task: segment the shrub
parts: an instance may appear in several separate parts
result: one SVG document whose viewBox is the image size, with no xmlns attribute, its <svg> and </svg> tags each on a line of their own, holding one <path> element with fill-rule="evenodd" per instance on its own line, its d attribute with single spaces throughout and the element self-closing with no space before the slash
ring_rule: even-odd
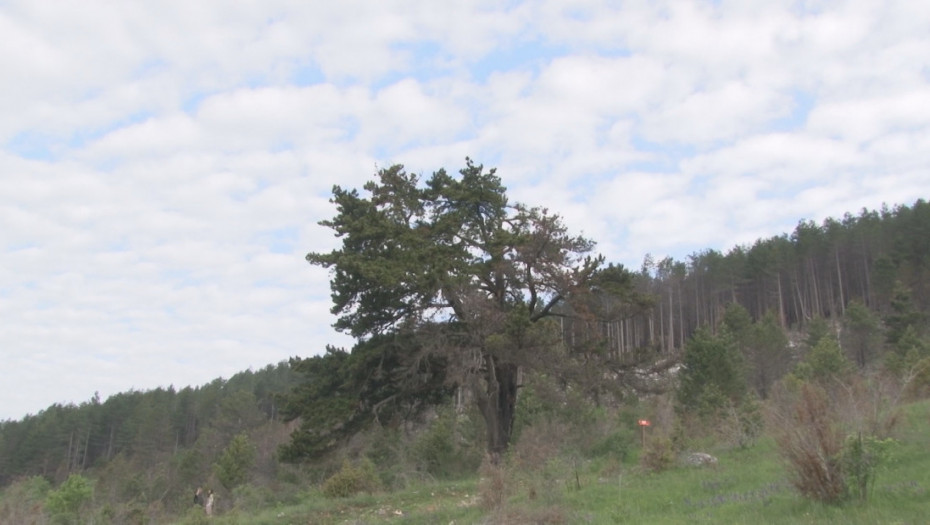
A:
<svg viewBox="0 0 930 525">
<path fill-rule="evenodd" d="M 722 416 L 718 426 L 718 433 L 723 441 L 728 445 L 743 448 L 747 448 L 753 445 L 762 434 L 764 428 L 761 405 L 754 396 L 748 396 L 745 400 L 737 406 L 731 404 Z"/>
<path fill-rule="evenodd" d="M 90 481 L 86 478 L 78 474 L 71 474 L 65 482 L 57 489 L 49 492 L 46 499 L 46 506 L 53 515 L 58 516 L 66 520 L 76 520 L 84 504 L 89 501 L 93 493 L 93 487 Z"/>
<path fill-rule="evenodd" d="M 659 472 L 669 469 L 675 463 L 675 449 L 672 442 L 669 438 L 657 436 L 647 441 L 640 457 L 640 463 L 641 467 L 648 471 Z"/>
<path fill-rule="evenodd" d="M 780 453 L 786 460 L 792 475 L 791 482 L 804 497 L 826 503 L 835 503 L 845 499 L 847 492 L 840 456 L 844 446 L 843 432 L 839 428 L 834 412 L 830 408 L 830 400 L 822 387 L 808 383 L 802 383 L 794 399 L 784 400 L 782 404 L 773 414 L 772 426 Z"/>
<path fill-rule="evenodd" d="M 708 327 L 700 327 L 686 343 L 677 397 L 679 408 L 683 411 L 697 411 L 702 414 L 711 414 L 731 401 L 739 401 L 745 393 L 746 385 L 742 373 L 743 364 L 742 359 L 730 335 L 726 332 L 719 335 L 713 335 Z"/>
<path fill-rule="evenodd" d="M 214 466 L 214 470 L 219 481 L 226 489 L 231 490 L 245 482 L 251 468 L 254 464 L 256 452 L 255 447 L 245 433 L 240 433 L 232 439 Z"/>
<path fill-rule="evenodd" d="M 459 414 L 451 407 L 444 407 L 439 410 L 437 418 L 431 422 L 428 428 L 419 435 L 410 451 L 418 469 L 438 478 L 449 478 L 464 474 L 472 474 L 479 467 L 482 457 L 480 444 L 475 440 L 476 430 L 473 420 L 466 414 Z"/>
<path fill-rule="evenodd" d="M 912 398 L 918 399 L 930 397 L 930 357 L 926 357 L 917 361 L 911 368 L 908 375 L 906 386 L 908 395 Z"/>
<path fill-rule="evenodd" d="M 589 456 L 604 456 L 613 457 L 621 462 L 627 459 L 629 452 L 636 441 L 636 434 L 627 428 L 621 428 L 611 433 L 594 443 L 587 452 Z"/>
<path fill-rule="evenodd" d="M 432 422 L 428 429 L 419 436 L 414 445 L 413 450 L 418 462 L 423 470 L 434 476 L 446 476 L 449 472 L 449 467 L 455 456 L 454 431 L 454 422 L 449 410 L 440 413 L 438 418 Z"/>
<path fill-rule="evenodd" d="M 825 382 L 845 375 L 851 370 L 852 366 L 843 353 L 835 339 L 828 337 L 822 337 L 810 351 L 803 361 L 796 366 L 794 373 L 800 380 Z"/>
<path fill-rule="evenodd" d="M 42 503 L 46 498 L 51 486 L 48 480 L 41 476 L 33 476 L 28 478 L 17 480 L 10 485 L 0 490 L 0 523 L 39 523 L 42 512 Z"/>
<path fill-rule="evenodd" d="M 511 460 L 513 467 L 530 472 L 540 469 L 551 459 L 557 456 L 565 442 L 568 430 L 565 425 L 557 422 L 541 422 L 525 429 L 516 443 L 511 448 Z"/>
<path fill-rule="evenodd" d="M 336 473 L 325 481 L 322 489 L 325 496 L 332 498 L 348 497 L 363 492 L 371 493 L 377 490 L 380 486 L 378 477 L 372 462 L 366 458 L 361 460 L 356 466 L 347 460 L 344 461 L 341 470 Z"/>
<path fill-rule="evenodd" d="M 890 438 L 882 440 L 873 436 L 863 437 L 862 432 L 847 438 L 841 456 L 844 472 L 848 477 L 854 496 L 861 501 L 866 501 L 874 484 L 877 468 L 885 459 L 896 442 Z"/>
<path fill-rule="evenodd" d="M 486 510 L 493 510 L 500 509 L 506 499 L 508 490 L 507 473 L 503 465 L 495 464 L 487 457 L 483 462 L 479 470 L 478 497 L 480 506 Z"/>
<path fill-rule="evenodd" d="M 276 503 L 275 494 L 267 487 L 260 487 L 249 484 L 244 484 L 236 487 L 232 492 L 233 507 L 237 510 L 245 512 L 256 512 L 263 508 Z"/>
</svg>

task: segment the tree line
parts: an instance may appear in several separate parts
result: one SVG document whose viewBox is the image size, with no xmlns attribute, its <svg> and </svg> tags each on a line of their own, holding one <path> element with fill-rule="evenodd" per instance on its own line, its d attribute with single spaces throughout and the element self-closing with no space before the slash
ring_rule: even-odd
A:
<svg viewBox="0 0 930 525">
<path fill-rule="evenodd" d="M 322 222 L 343 244 L 329 253 L 308 253 L 307 261 L 330 270 L 336 327 L 358 339 L 351 349 L 334 348 L 200 386 L 127 392 L 74 405 L 56 405 L 18 421 L 0 421 L 0 486 L 35 475 L 59 484 L 75 474 L 92 473 L 101 480 L 94 490 L 111 494 L 102 499 L 183 509 L 186 491 L 206 480 L 234 486 L 261 477 L 281 481 L 281 461 L 309 465 L 342 447 L 367 428 L 404 428 L 444 404 L 474 407 L 480 415 L 486 453 L 497 461 L 507 451 L 520 420 L 521 390 L 540 377 L 592 405 L 678 388 L 684 406 L 719 406 L 719 399 L 765 398 L 779 378 L 795 369 L 804 351 L 832 331 L 838 348 L 862 369 L 879 362 L 902 371 L 930 354 L 926 321 L 930 305 L 930 204 L 923 200 L 816 223 L 803 219 L 794 231 L 726 251 L 703 250 L 682 261 L 646 257 L 640 269 L 628 269 L 596 254 L 594 241 L 572 234 L 560 217 L 549 210 L 510 202 L 499 175 L 468 159 L 457 175 L 440 170 L 423 179 L 398 165 L 383 169 L 360 190 L 334 187 L 335 217 Z M 670 371 L 683 363 L 688 370 L 675 385 Z"/>
<path fill-rule="evenodd" d="M 177 389 L 173 387 L 120 393 L 103 400 L 96 394 L 91 400 L 78 404 L 55 404 L 38 413 L 21 419 L 0 422 L 0 484 L 4 485 L 15 479 L 30 476 L 40 476 L 59 483 L 72 474 L 101 468 L 117 460 L 130 460 L 142 468 L 160 463 L 171 465 L 170 458 L 181 458 L 186 451 L 188 464 L 177 464 L 178 471 L 189 470 L 181 478 L 190 483 L 208 479 L 217 450 L 222 450 L 235 435 L 271 422 L 280 423 L 278 396 L 294 386 L 294 375 L 289 365 L 283 362 L 255 371 L 240 372 L 227 380 L 217 379 L 203 386 Z"/>
</svg>

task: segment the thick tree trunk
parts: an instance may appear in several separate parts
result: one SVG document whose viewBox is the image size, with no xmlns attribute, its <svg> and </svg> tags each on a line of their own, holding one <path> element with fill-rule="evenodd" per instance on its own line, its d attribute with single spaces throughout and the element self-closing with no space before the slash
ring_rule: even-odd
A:
<svg viewBox="0 0 930 525">
<path fill-rule="evenodd" d="M 511 363 L 498 363 L 493 357 L 488 363 L 486 390 L 479 398 L 479 406 L 484 418 L 487 430 L 487 449 L 492 463 L 498 464 L 509 447 L 512 434 L 515 411 L 518 380 L 518 367 Z"/>
</svg>

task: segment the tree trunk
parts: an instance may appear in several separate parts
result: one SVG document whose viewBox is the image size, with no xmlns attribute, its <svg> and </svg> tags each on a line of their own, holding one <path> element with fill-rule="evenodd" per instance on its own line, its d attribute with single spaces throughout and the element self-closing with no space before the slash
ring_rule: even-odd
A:
<svg viewBox="0 0 930 525">
<path fill-rule="evenodd" d="M 839 250 L 837 246 L 834 251 L 836 267 L 837 276 L 837 280 L 839 291 L 840 311 L 842 315 L 845 315 L 845 298 L 843 290 L 843 275 L 841 269 L 839 254 Z"/>
<path fill-rule="evenodd" d="M 486 392 L 479 397 L 479 407 L 484 418 L 487 430 L 487 450 L 493 464 L 499 464 L 510 443 L 514 421 L 518 380 L 518 367 L 511 363 L 499 363 L 493 358 L 489 358 L 488 364 Z"/>
<path fill-rule="evenodd" d="M 781 282 L 781 274 L 776 271 L 777 285 L 778 302 L 779 318 L 780 324 L 783 329 L 787 329 L 786 315 L 784 306 L 782 285 Z"/>
</svg>

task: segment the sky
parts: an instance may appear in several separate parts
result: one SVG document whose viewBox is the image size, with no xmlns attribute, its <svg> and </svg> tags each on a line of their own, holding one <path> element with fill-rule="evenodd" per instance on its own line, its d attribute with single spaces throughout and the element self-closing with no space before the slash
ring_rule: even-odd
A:
<svg viewBox="0 0 930 525">
<path fill-rule="evenodd" d="M 202 385 L 216 378 L 322 352 L 327 344 L 351 348 L 352 340 L 333 330 L 327 272 L 306 263 L 305 253 L 335 248 L 331 231 L 316 224 L 336 213 L 329 200 L 333 184 L 358 188 L 381 168 L 400 163 L 425 177 L 441 167 L 455 173 L 468 158 L 497 169 L 511 200 L 560 213 L 571 231 L 592 238 L 608 260 L 638 270 L 646 254 L 683 260 L 702 249 L 722 250 L 791 231 L 801 219 L 816 220 L 930 198 L 930 2 L 909 0 L 789 1 L 416 1 L 80 1 L 0 0 L 0 421 L 37 413 L 54 403 L 77 403 L 126 391 Z"/>
</svg>

